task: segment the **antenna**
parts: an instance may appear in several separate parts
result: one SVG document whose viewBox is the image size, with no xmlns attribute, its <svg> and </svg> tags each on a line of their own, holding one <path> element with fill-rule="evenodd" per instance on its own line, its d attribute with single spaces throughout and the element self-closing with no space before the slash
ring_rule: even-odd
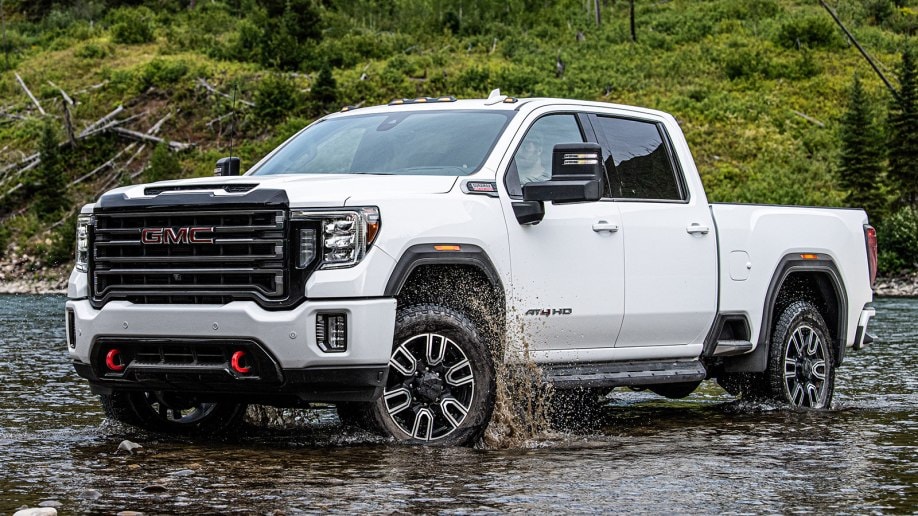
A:
<svg viewBox="0 0 918 516">
<path fill-rule="evenodd" d="M 234 157 L 233 153 L 234 145 L 234 138 L 236 127 L 237 120 L 236 113 L 236 100 L 238 85 L 238 78 L 234 83 L 233 91 L 232 104 L 232 127 L 230 137 L 230 157 Z"/>
</svg>

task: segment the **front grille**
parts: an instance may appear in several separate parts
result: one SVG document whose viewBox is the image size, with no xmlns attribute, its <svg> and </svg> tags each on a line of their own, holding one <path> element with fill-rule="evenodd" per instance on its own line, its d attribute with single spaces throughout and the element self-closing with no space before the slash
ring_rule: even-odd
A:
<svg viewBox="0 0 918 516">
<path fill-rule="evenodd" d="M 90 278 L 93 302 L 100 304 L 116 298 L 138 303 L 222 304 L 234 299 L 281 300 L 289 297 L 289 270 L 285 244 L 287 231 L 285 210 L 274 208 L 228 208 L 223 210 L 195 211 L 186 207 L 182 210 L 120 211 L 95 214 L 95 225 L 91 234 Z"/>
</svg>

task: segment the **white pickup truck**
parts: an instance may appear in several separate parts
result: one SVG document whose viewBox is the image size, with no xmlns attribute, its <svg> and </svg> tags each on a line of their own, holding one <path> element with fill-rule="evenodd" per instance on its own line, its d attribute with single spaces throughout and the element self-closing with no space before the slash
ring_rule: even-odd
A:
<svg viewBox="0 0 918 516">
<path fill-rule="evenodd" d="M 221 159 L 214 177 L 128 186 L 110 191 L 82 209 L 77 230 L 77 263 L 69 282 L 66 309 L 67 342 L 75 368 L 101 397 L 107 416 L 147 429 L 168 432 L 218 432 L 239 423 L 249 402 L 290 408 L 316 402 L 337 404 L 343 420 L 365 419 L 398 441 L 445 444 L 474 443 L 489 422 L 495 399 L 495 363 L 532 359 L 555 389 L 609 390 L 620 386 L 643 387 L 670 398 L 689 395 L 703 380 L 714 378 L 730 393 L 810 408 L 830 407 L 836 372 L 849 348 L 858 349 L 873 340 L 867 335 L 876 265 L 876 236 L 863 210 L 708 203 L 685 138 L 672 115 L 643 108 L 573 100 L 512 98 L 494 91 L 488 99 L 418 98 L 331 114 L 309 125 L 240 176 L 238 158 Z"/>
</svg>

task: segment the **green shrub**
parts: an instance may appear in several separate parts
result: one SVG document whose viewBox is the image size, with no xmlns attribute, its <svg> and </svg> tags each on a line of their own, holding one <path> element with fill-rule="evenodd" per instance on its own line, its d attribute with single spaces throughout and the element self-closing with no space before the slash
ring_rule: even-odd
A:
<svg viewBox="0 0 918 516">
<path fill-rule="evenodd" d="M 169 148 L 167 144 L 158 144 L 154 150 L 149 163 L 144 171 L 146 181 L 153 182 L 179 178 L 182 174 L 182 167 L 177 157 Z"/>
<path fill-rule="evenodd" d="M 888 275 L 918 268 L 918 209 L 907 207 L 899 210 L 883 220 L 879 225 L 877 233 L 879 251 L 879 262 L 878 267 L 881 274 Z"/>
<path fill-rule="evenodd" d="M 809 17 L 795 17 L 781 25 L 778 32 L 776 43 L 786 48 L 830 48 L 837 47 L 842 44 L 842 40 L 831 20 L 824 17 Z"/>
<path fill-rule="evenodd" d="M 187 62 L 182 60 L 155 58 L 144 66 L 139 76 L 140 85 L 140 89 L 144 90 L 152 86 L 163 87 L 171 86 L 177 83 L 189 73 L 190 68 Z"/>
<path fill-rule="evenodd" d="M 258 121 L 264 123 L 275 124 L 300 111 L 304 103 L 302 94 L 293 80 L 279 74 L 270 74 L 259 82 L 255 94 L 255 106 L 253 110 L 255 116 Z"/>
<path fill-rule="evenodd" d="M 74 51 L 74 55 L 79 58 L 86 59 L 102 59 L 114 54 L 114 49 L 111 45 L 105 44 L 100 44 L 89 42 L 79 47 Z"/>
<path fill-rule="evenodd" d="M 149 8 L 143 7 L 135 8 L 120 8 L 114 11 L 110 16 L 112 23 L 111 30 L 113 42 L 127 44 L 139 44 L 152 42 L 155 38 L 155 19 L 154 14 Z"/>
</svg>

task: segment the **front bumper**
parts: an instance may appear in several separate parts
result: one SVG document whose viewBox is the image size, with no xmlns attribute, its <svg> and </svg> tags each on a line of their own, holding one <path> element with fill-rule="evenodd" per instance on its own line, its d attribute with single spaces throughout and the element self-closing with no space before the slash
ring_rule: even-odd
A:
<svg viewBox="0 0 918 516">
<path fill-rule="evenodd" d="M 309 401 L 333 401 L 374 399 L 382 389 L 392 347 L 396 302 L 393 298 L 308 301 L 289 311 L 267 311 L 250 301 L 231 302 L 225 305 L 137 305 L 122 301 L 114 301 L 97 310 L 86 300 L 70 300 L 66 303 L 68 348 L 77 372 L 88 379 L 96 392 L 104 393 L 113 390 L 150 390 L 237 395 L 244 398 L 294 395 Z M 322 313 L 346 313 L 347 351 L 330 353 L 320 349 L 316 337 L 316 315 Z M 229 354 L 236 348 L 250 351 L 260 359 L 256 375 L 239 375 L 230 368 Z M 146 356 L 146 360 L 128 363 L 125 371 L 115 375 L 105 364 L 106 350 L 122 346 L 127 357 Z M 150 360 L 151 348 L 162 356 L 159 360 Z"/>
</svg>

